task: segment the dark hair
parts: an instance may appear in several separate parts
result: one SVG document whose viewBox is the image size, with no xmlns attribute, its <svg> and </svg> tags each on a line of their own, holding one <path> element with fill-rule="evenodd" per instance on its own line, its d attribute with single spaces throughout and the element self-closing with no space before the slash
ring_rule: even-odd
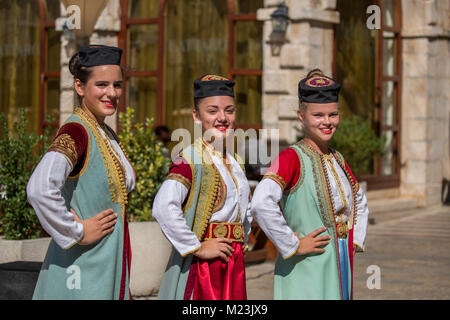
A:
<svg viewBox="0 0 450 320">
<path fill-rule="evenodd" d="M 76 52 L 71 58 L 69 62 L 69 69 L 70 73 L 74 76 L 74 79 L 79 79 L 83 84 L 87 83 L 92 73 L 92 68 L 82 66 L 79 57 L 79 52 Z M 77 94 L 80 105 L 81 105 L 82 101 L 82 97 Z"/>
<path fill-rule="evenodd" d="M 306 77 L 306 78 L 310 78 L 314 76 L 318 76 L 325 77 L 324 73 L 318 68 L 316 68 L 308 72 L 308 73 Z"/>
<path fill-rule="evenodd" d="M 157 126 L 154 130 L 154 131 L 157 136 L 159 136 L 163 133 L 162 132 L 170 133 L 170 130 L 167 126 L 163 125 L 159 125 L 161 126 Z"/>
<path fill-rule="evenodd" d="M 71 58 L 69 62 L 69 69 L 71 73 L 74 77 L 74 79 L 78 79 L 83 83 L 87 83 L 88 80 L 92 72 L 92 68 L 82 66 L 79 58 L 79 54 L 77 51 Z"/>
<path fill-rule="evenodd" d="M 194 106 L 196 111 L 198 112 L 199 110 L 199 105 L 201 102 L 203 98 L 194 98 Z"/>
</svg>

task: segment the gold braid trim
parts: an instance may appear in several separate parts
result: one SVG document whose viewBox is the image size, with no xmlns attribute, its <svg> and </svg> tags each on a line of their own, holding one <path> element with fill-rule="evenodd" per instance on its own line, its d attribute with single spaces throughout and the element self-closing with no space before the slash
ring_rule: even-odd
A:
<svg viewBox="0 0 450 320">
<path fill-rule="evenodd" d="M 336 254 L 336 259 L 338 271 L 340 275 L 340 261 L 337 240 L 338 242 L 336 226 L 334 216 L 335 208 L 331 194 L 330 185 L 328 180 L 328 176 L 326 173 L 325 161 L 323 157 L 306 142 L 302 140 L 296 144 L 310 158 L 312 166 L 315 186 L 316 186 L 318 200 L 322 218 L 326 227 L 331 233 L 333 241 L 332 240 Z"/>
<path fill-rule="evenodd" d="M 283 192 L 285 190 L 287 185 L 283 178 L 277 174 L 273 172 L 268 172 L 270 173 L 266 173 L 263 177 L 262 180 L 265 179 L 270 179 L 275 181 L 282 189 Z"/>
<path fill-rule="evenodd" d="M 334 204 L 331 196 L 330 195 L 330 187 L 326 171 L 325 163 L 320 154 L 306 143 L 303 139 L 297 145 L 301 148 L 304 153 L 309 157 L 312 165 L 314 179 L 315 183 L 322 216 L 324 222 L 326 227 L 335 229 L 334 208 Z"/>
<path fill-rule="evenodd" d="M 120 204 L 122 208 L 122 223 L 124 223 L 124 210 L 125 206 L 128 202 L 128 197 L 126 189 L 126 184 L 123 172 L 118 160 L 114 155 L 109 145 L 105 140 L 98 128 L 99 125 L 97 121 L 88 116 L 81 108 L 77 107 L 74 111 L 74 114 L 82 120 L 91 131 L 94 136 L 102 158 L 107 175 L 109 184 L 110 194 L 112 201 Z"/>
<path fill-rule="evenodd" d="M 58 152 L 64 155 L 69 161 L 72 165 L 72 169 L 74 168 L 77 163 L 78 159 L 78 155 L 76 149 L 76 144 L 75 142 L 69 134 L 61 134 L 55 138 L 47 152 L 54 151 Z"/>
<path fill-rule="evenodd" d="M 358 244 L 354 242 L 353 244 L 357 247 L 356 250 L 356 252 L 365 252 L 364 248 Z M 358 249 L 359 247 L 359 251 Z"/>
<path fill-rule="evenodd" d="M 105 140 L 104 141 L 110 154 L 120 170 L 121 174 L 122 172 L 121 179 L 123 180 L 123 184 L 120 187 L 124 196 L 125 196 L 124 205 L 128 204 L 128 195 L 126 185 L 126 169 L 125 164 L 121 164 L 120 154 L 115 152 L 112 149 L 112 145 Z M 130 160 L 128 155 L 119 138 L 112 128 L 111 128 L 106 124 L 101 125 L 104 131 L 106 136 L 108 137 L 107 130 L 110 132 L 116 141 L 124 155 L 126 159 L 132 167 L 132 163 Z M 135 173 L 133 168 L 134 179 L 136 179 Z"/>
<path fill-rule="evenodd" d="M 200 137 L 194 142 L 193 147 L 197 153 L 201 156 L 202 166 L 201 164 L 202 176 L 201 181 L 197 181 L 197 167 L 194 162 L 186 152 L 179 155 L 185 158 L 191 167 L 192 177 L 191 189 L 190 190 L 187 201 L 183 208 L 183 214 L 186 214 L 193 204 L 196 192 L 195 191 L 199 182 L 200 186 L 199 195 L 194 218 L 192 230 L 199 240 L 202 241 L 205 232 L 209 224 L 209 220 L 212 214 L 220 209 L 225 202 L 227 190 L 226 186 L 208 151 L 206 150 L 207 146 Z"/>
<path fill-rule="evenodd" d="M 167 180 L 174 180 L 181 183 L 189 190 L 191 186 L 191 182 L 187 178 L 180 174 L 176 173 L 170 173 L 167 178 Z"/>
<path fill-rule="evenodd" d="M 357 218 L 356 211 L 356 195 L 358 191 L 359 187 L 359 185 L 352 177 L 349 171 L 346 169 L 344 157 L 338 151 L 334 150 L 332 150 L 333 153 L 339 165 L 345 173 L 347 178 L 351 185 L 352 193 L 352 207 L 351 214 L 349 218 L 348 223 L 349 230 L 351 230 L 356 223 L 356 216 Z"/>
<path fill-rule="evenodd" d="M 134 176 L 136 177 L 132 163 L 128 154 L 126 150 L 122 144 L 119 137 L 112 128 L 105 123 L 103 126 L 107 128 L 113 136 L 117 142 L 125 157 L 133 169 Z"/>
<path fill-rule="evenodd" d="M 223 180 L 219 173 L 219 182 L 217 195 L 213 210 L 213 214 L 214 213 L 220 210 L 222 207 L 225 201 L 227 193 L 227 189 L 226 185 Z"/>
<path fill-rule="evenodd" d="M 202 240 L 204 233 L 208 225 L 209 221 L 214 209 L 220 181 L 220 174 L 218 170 L 215 166 L 211 157 L 205 149 L 202 139 L 201 138 L 194 141 L 194 149 L 202 155 L 202 168 L 203 176 L 200 187 L 200 195 L 198 200 L 194 222 L 193 230 L 200 242 Z"/>
</svg>

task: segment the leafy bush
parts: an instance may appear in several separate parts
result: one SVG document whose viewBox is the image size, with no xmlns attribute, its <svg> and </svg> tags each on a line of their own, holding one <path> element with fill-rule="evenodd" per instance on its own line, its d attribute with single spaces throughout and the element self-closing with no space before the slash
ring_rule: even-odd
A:
<svg viewBox="0 0 450 320">
<path fill-rule="evenodd" d="M 145 123 L 139 123 L 133 124 L 134 112 L 133 108 L 128 107 L 126 111 L 119 113 L 119 119 L 121 127 L 120 137 L 122 144 L 126 151 L 136 173 L 136 183 L 135 188 L 129 200 L 128 209 L 130 221 L 152 221 L 152 208 L 153 200 L 160 186 L 167 176 L 171 162 L 164 154 L 165 149 L 162 143 L 156 140 L 156 136 L 152 128 L 154 120 L 146 118 Z"/>
<path fill-rule="evenodd" d="M 386 137 L 378 137 L 370 125 L 369 121 L 365 120 L 358 116 L 353 115 L 340 120 L 339 127 L 332 139 L 331 146 L 337 150 L 343 155 L 350 167 L 353 173 L 357 176 L 365 175 L 373 173 L 373 163 L 376 156 L 384 154 L 383 153 Z"/>
<path fill-rule="evenodd" d="M 46 127 L 44 135 L 27 134 L 26 129 L 28 121 L 25 116 L 25 110 L 20 108 L 20 118 L 18 122 L 14 123 L 14 132 L 9 132 L 8 121 L 5 114 L 0 114 L 0 124 L 1 128 L 0 143 L 0 234 L 4 234 L 6 239 L 10 240 L 29 239 L 38 238 L 44 234 L 37 217 L 32 207 L 27 203 L 26 186 L 34 168 L 48 147 L 51 140 L 51 126 Z M 47 118 L 47 122 L 51 123 L 51 118 Z"/>
</svg>

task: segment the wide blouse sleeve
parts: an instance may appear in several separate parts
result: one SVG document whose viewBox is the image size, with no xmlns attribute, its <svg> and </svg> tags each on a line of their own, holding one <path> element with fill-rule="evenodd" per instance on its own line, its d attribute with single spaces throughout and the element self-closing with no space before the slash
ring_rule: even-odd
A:
<svg viewBox="0 0 450 320">
<path fill-rule="evenodd" d="M 29 202 L 34 209 L 43 228 L 61 248 L 68 249 L 80 240 L 83 236 L 84 232 L 83 225 L 75 221 L 74 216 L 68 209 L 61 194 L 61 190 L 68 176 L 82 168 L 87 146 L 87 132 L 80 124 L 70 123 L 63 126 L 59 131 L 48 151 L 43 157 L 33 172 L 27 185 L 27 198 Z"/>
<path fill-rule="evenodd" d="M 299 245 L 299 240 L 292 230 L 287 224 L 279 205 L 281 199 L 284 191 L 292 188 L 296 183 L 299 177 L 300 169 L 300 164 L 297 156 L 295 150 L 289 149 L 285 149 L 275 160 L 255 190 L 253 196 L 251 208 L 251 212 L 256 221 L 268 237 L 278 249 L 282 257 L 286 259 L 290 257 L 296 253 Z"/>
<path fill-rule="evenodd" d="M 366 196 L 362 188 L 360 187 L 356 195 L 356 223 L 354 227 L 353 240 L 354 244 L 358 247 L 359 251 L 365 251 L 365 240 L 367 232 L 369 211 Z"/>
<path fill-rule="evenodd" d="M 168 178 L 161 186 L 154 200 L 152 211 L 153 218 L 159 223 L 163 233 L 169 241 L 180 254 L 180 255 L 185 256 L 195 251 L 200 248 L 201 244 L 194 233 L 187 224 L 183 214 L 182 206 L 189 192 L 192 180 L 192 173 L 189 164 L 183 159 L 179 157 L 172 165 L 169 171 Z"/>
<path fill-rule="evenodd" d="M 357 247 L 357 251 L 365 251 L 365 240 L 367 231 L 368 223 L 368 217 L 369 213 L 368 204 L 367 198 L 363 189 L 359 185 L 347 162 L 345 162 L 346 169 L 350 174 L 351 178 L 357 186 L 358 190 L 356 194 L 356 218 L 355 216 L 356 222 L 353 231 L 353 242 Z"/>
</svg>

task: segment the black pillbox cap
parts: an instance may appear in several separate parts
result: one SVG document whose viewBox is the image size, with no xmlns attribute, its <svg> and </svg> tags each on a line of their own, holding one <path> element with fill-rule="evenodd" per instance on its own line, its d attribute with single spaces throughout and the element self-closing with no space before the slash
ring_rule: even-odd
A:
<svg viewBox="0 0 450 320">
<path fill-rule="evenodd" d="M 115 47 L 100 45 L 88 45 L 80 48 L 79 53 L 79 57 L 81 65 L 85 67 L 90 67 L 104 65 L 120 65 L 120 62 L 122 54 L 122 49 Z"/>
<path fill-rule="evenodd" d="M 194 99 L 203 98 L 213 96 L 227 96 L 234 97 L 234 88 L 235 82 L 226 78 L 220 76 L 214 75 L 205 75 L 195 80 L 194 81 Z"/>
<path fill-rule="evenodd" d="M 340 89 L 340 85 L 334 80 L 328 77 L 322 76 L 312 76 L 312 77 L 303 79 L 299 82 L 298 87 L 298 95 L 300 100 L 304 102 L 319 103 L 327 103 L 338 102 L 338 98 Z"/>
</svg>

